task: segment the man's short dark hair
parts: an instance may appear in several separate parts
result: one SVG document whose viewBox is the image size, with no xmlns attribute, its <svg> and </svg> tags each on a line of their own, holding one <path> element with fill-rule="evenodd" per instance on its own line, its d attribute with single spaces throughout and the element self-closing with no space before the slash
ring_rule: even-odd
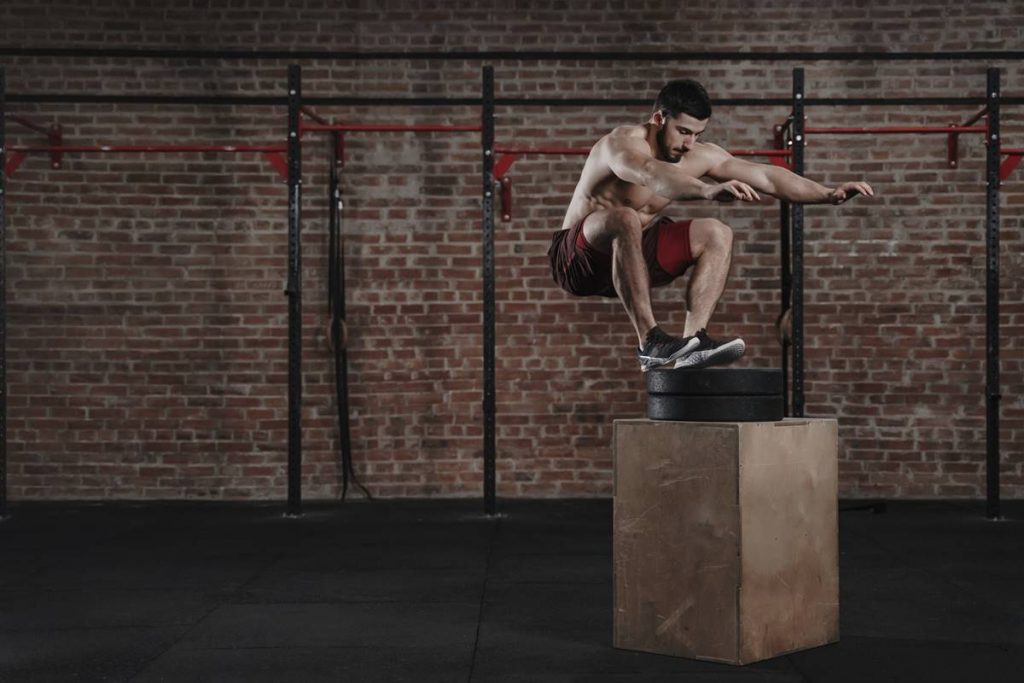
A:
<svg viewBox="0 0 1024 683">
<path fill-rule="evenodd" d="M 674 117 L 682 113 L 686 114 L 700 120 L 708 119 L 711 115 L 711 105 L 709 96 L 703 86 L 697 81 L 690 79 L 680 79 L 671 81 L 665 85 L 659 94 L 655 104 L 655 111 L 661 111 L 666 113 L 668 117 Z"/>
</svg>

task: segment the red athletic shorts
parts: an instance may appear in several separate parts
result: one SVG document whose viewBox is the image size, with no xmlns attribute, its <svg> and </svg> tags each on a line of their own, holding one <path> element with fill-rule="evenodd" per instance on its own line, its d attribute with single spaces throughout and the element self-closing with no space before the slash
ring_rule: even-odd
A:
<svg viewBox="0 0 1024 683">
<path fill-rule="evenodd" d="M 590 245 L 585 238 L 583 228 L 585 219 L 572 228 L 559 230 L 554 233 L 548 253 L 551 265 L 553 280 L 564 290 L 578 296 L 591 296 L 618 297 L 612 282 L 612 256 L 599 251 Z M 650 279 L 650 287 L 656 287 L 668 284 L 681 275 L 695 262 L 690 249 L 689 232 L 691 220 L 676 222 L 669 218 L 663 217 L 642 233 L 642 248 Z"/>
</svg>

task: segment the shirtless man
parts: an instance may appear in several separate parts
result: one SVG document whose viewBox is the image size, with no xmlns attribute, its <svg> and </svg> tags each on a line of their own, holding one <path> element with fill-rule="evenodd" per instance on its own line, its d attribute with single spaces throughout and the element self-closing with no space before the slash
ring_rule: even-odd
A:
<svg viewBox="0 0 1024 683">
<path fill-rule="evenodd" d="M 841 204 L 857 194 L 873 196 L 872 188 L 865 182 L 848 182 L 831 189 L 774 165 L 751 163 L 734 157 L 717 145 L 698 141 L 710 121 L 711 105 L 705 89 L 694 80 L 676 80 L 662 88 L 647 124 L 618 127 L 593 145 L 560 229 L 554 233 L 549 253 L 554 281 L 573 295 L 618 297 L 623 303 L 639 339 L 638 357 L 642 371 L 658 368 L 696 368 L 729 363 L 741 357 L 745 350 L 743 339 L 714 340 L 704 330 L 723 292 L 731 263 L 732 230 L 714 217 L 677 222 L 659 214 L 674 200 L 758 201 L 762 192 L 790 202 Z M 688 287 L 683 337 L 669 335 L 658 327 L 652 311 L 649 288 L 666 285 L 682 274 L 695 265 Z M 699 180 L 705 176 L 717 181 L 713 184 Z"/>
</svg>

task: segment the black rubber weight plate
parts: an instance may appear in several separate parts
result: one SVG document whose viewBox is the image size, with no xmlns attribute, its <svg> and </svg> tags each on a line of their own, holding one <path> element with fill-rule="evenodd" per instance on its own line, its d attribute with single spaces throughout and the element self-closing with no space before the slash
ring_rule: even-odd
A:
<svg viewBox="0 0 1024 683">
<path fill-rule="evenodd" d="M 784 408 L 782 394 L 774 396 L 682 396 L 648 395 L 648 417 L 653 420 L 698 421 L 734 421 L 738 422 L 755 421 L 779 421 L 783 419 Z"/>
<path fill-rule="evenodd" d="M 651 370 L 645 374 L 648 394 L 689 395 L 709 396 L 720 395 L 779 395 L 783 393 L 783 378 L 781 370 L 775 369 L 701 369 L 697 370 L 680 369 L 676 370 Z"/>
</svg>

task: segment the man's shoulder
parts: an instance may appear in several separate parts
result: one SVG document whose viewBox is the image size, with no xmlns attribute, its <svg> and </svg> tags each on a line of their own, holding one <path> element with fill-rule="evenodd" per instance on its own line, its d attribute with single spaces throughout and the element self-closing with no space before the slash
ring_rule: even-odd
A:
<svg viewBox="0 0 1024 683">
<path fill-rule="evenodd" d="M 729 154 L 726 150 L 717 144 L 709 142 L 697 142 L 697 148 L 703 150 L 708 153 L 718 155 Z"/>
<path fill-rule="evenodd" d="M 646 129 L 641 125 L 623 125 L 613 129 L 599 140 L 595 145 L 594 149 L 603 152 L 612 152 L 627 149 L 638 152 L 646 152 L 650 155 L 650 150 L 646 143 Z"/>
<path fill-rule="evenodd" d="M 627 140 L 634 140 L 643 141 L 646 137 L 646 128 L 642 125 L 622 125 L 611 130 L 602 140 L 614 140 L 618 141 Z"/>
<path fill-rule="evenodd" d="M 723 160 L 730 155 L 728 151 L 716 144 L 708 142 L 698 142 L 693 151 L 699 152 L 701 156 L 710 160 L 719 161 Z"/>
</svg>

